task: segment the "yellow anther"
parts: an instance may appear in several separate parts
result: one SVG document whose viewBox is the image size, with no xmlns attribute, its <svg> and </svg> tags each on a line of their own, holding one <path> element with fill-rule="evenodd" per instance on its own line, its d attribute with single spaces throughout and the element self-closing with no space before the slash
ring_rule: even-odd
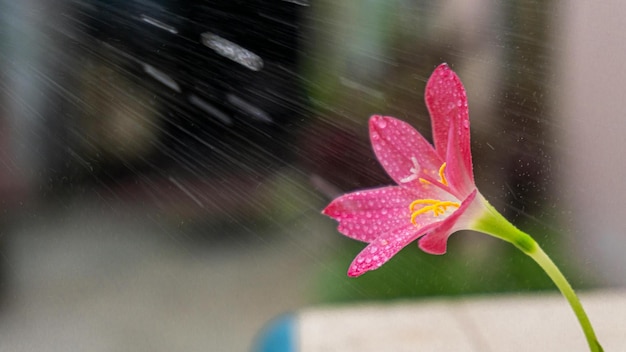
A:
<svg viewBox="0 0 626 352">
<path fill-rule="evenodd" d="M 418 216 L 432 211 L 434 216 L 437 217 L 445 213 L 449 207 L 459 208 L 461 203 L 450 201 L 445 201 L 434 199 L 419 199 L 410 203 L 409 207 L 411 212 L 411 222 L 416 225 L 416 220 Z M 448 186 L 448 182 L 445 176 L 446 163 L 444 162 L 440 167 L 438 172 L 439 176 L 439 183 L 445 186 Z M 418 178 L 419 182 L 425 185 L 429 185 L 433 183 L 425 178 Z M 421 206 L 417 210 L 418 206 Z"/>
<path fill-rule="evenodd" d="M 447 180 L 444 173 L 446 166 L 446 162 L 444 162 L 441 166 L 439 170 L 440 181 L 442 184 L 447 186 L 448 184 Z"/>
<path fill-rule="evenodd" d="M 441 201 L 433 199 L 420 199 L 413 201 L 409 206 L 411 211 L 413 212 L 416 205 L 428 204 L 433 205 L 438 203 L 441 202 Z"/>
<path fill-rule="evenodd" d="M 445 213 L 449 207 L 459 208 L 460 204 L 457 202 L 436 200 L 434 199 L 419 199 L 412 202 L 409 206 L 411 213 L 411 222 L 416 225 L 416 218 L 420 215 L 432 211 L 436 217 Z M 417 210 L 413 209 L 418 205 L 425 205 Z"/>
<path fill-rule="evenodd" d="M 446 163 L 444 162 L 441 166 L 438 171 L 439 176 L 439 180 L 438 182 L 445 186 L 448 186 L 448 183 L 445 174 Z M 424 178 L 420 177 L 418 179 L 420 183 L 425 184 L 423 185 L 428 185 L 432 184 L 432 182 Z M 411 177 L 410 181 L 411 180 L 416 179 Z M 407 180 L 409 180 L 410 179 L 408 177 Z"/>
</svg>

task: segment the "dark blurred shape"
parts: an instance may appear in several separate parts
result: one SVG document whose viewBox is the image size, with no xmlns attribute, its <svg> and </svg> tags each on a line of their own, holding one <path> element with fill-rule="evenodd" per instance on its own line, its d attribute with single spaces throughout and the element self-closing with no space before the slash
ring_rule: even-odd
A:
<svg viewBox="0 0 626 352">
<path fill-rule="evenodd" d="M 166 196 L 187 200 L 191 205 L 200 203 L 187 192 L 212 190 L 210 198 L 249 201 L 230 193 L 242 190 L 215 184 L 247 183 L 252 187 L 292 160 L 294 148 L 292 144 L 295 133 L 306 120 L 308 110 L 298 73 L 301 33 L 299 19 L 307 4 L 287 1 L 154 1 L 64 0 L 48 4 L 42 12 L 48 20 L 31 26 L 46 43 L 25 41 L 24 46 L 41 48 L 41 57 L 47 68 L 37 75 L 39 60 L 23 68 L 30 73 L 30 84 L 38 88 L 48 104 L 41 107 L 33 106 L 31 113 L 45 116 L 45 137 L 37 141 L 41 161 L 36 166 L 39 186 L 51 200 L 58 194 L 72 194 L 91 187 L 104 188 L 104 193 L 126 198 L 128 193 L 145 200 L 159 198 L 155 185 L 166 184 Z M 28 8 L 6 3 L 5 28 L 17 27 L 16 37 L 29 30 Z M 14 63 L 2 61 L 3 68 L 11 70 Z M 9 20 L 12 16 L 18 18 L 19 26 Z M 129 185 L 136 185 L 134 192 L 128 192 Z M 26 104 L 34 97 L 23 97 Z"/>
<path fill-rule="evenodd" d="M 366 126 L 338 126 L 325 123 L 324 120 L 318 120 L 316 124 L 309 126 L 301 139 L 301 159 L 303 167 L 314 175 L 322 184 L 314 183 L 320 192 L 331 198 L 338 196 L 337 192 L 343 193 L 351 190 L 378 186 L 392 183 L 392 180 L 388 177 L 376 158 L 370 144 Z"/>
</svg>

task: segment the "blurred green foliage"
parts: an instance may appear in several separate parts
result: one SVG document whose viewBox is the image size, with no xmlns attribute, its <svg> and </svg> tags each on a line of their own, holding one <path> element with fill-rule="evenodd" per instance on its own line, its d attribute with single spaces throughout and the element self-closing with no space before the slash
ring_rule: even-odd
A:
<svg viewBox="0 0 626 352">
<path fill-rule="evenodd" d="M 369 272 L 358 278 L 349 278 L 346 274 L 347 268 L 358 252 L 364 248 L 364 244 L 347 238 L 327 262 L 320 274 L 315 293 L 317 299 L 323 302 L 341 302 L 357 300 L 378 300 L 417 297 L 438 296 L 453 296 L 475 294 L 548 290 L 557 290 L 548 277 L 533 260 L 511 245 L 493 238 L 478 238 L 483 234 L 468 232 L 458 232 L 450 238 L 447 254 L 440 256 L 432 255 L 422 252 L 415 243 L 409 245 L 387 263 L 377 270 Z M 572 282 L 575 288 L 584 288 L 592 285 L 573 269 L 573 262 L 566 260 L 566 255 L 559 248 L 559 235 L 555 230 L 535 222 L 520 227 L 532 234 L 542 234 L 536 237 L 544 249 L 556 262 L 564 273 Z M 463 246 L 474 240 L 480 242 L 479 246 L 485 246 L 484 251 L 490 251 L 473 257 L 478 252 L 464 250 Z M 461 240 L 461 236 L 469 237 Z"/>
</svg>

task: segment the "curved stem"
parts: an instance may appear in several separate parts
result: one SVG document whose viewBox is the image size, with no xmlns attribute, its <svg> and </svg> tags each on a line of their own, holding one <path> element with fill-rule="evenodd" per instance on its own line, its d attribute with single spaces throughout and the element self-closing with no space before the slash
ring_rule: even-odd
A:
<svg viewBox="0 0 626 352">
<path fill-rule="evenodd" d="M 562 273 L 554 263 L 531 236 L 523 232 L 513 225 L 498 212 L 485 199 L 484 204 L 487 210 L 483 216 L 474 224 L 473 229 L 501 239 L 511 243 L 533 259 L 547 274 L 570 304 L 582 328 L 590 348 L 591 352 L 601 352 L 604 350 L 599 343 L 589 319 L 573 289 Z"/>
<path fill-rule="evenodd" d="M 568 301 L 580 323 L 583 330 L 591 351 L 598 352 L 604 351 L 598 341 L 592 326 L 586 313 L 583 307 L 573 289 L 562 273 L 554 263 L 542 249 L 538 244 L 532 253 L 525 253 L 537 262 L 548 275 L 559 289 L 563 295 Z"/>
</svg>

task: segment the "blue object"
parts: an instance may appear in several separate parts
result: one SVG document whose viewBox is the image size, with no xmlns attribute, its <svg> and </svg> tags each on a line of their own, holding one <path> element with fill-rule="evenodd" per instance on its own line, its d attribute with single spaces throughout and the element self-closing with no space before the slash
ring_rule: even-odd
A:
<svg viewBox="0 0 626 352">
<path fill-rule="evenodd" d="M 291 314 L 286 314 L 276 318 L 268 323 L 261 331 L 254 345 L 253 350 L 255 352 L 297 352 L 296 339 L 296 328 L 297 320 L 295 315 Z"/>
</svg>

